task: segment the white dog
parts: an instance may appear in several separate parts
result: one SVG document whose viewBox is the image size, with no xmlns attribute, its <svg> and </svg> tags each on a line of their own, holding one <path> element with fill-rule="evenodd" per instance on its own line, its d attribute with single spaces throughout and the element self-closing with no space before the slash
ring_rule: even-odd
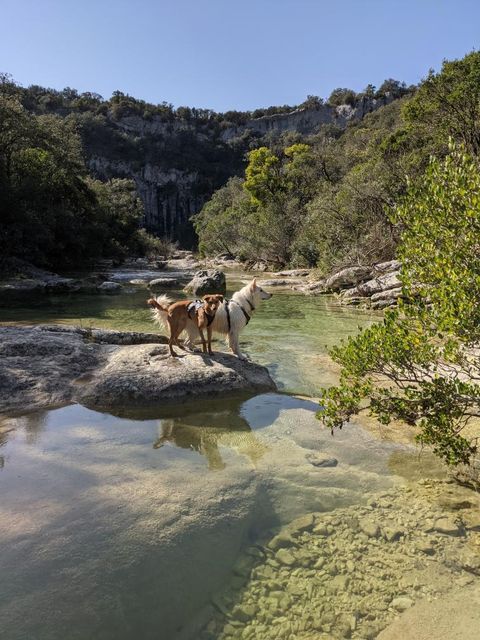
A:
<svg viewBox="0 0 480 640">
<path fill-rule="evenodd" d="M 248 323 L 253 313 L 262 300 L 270 299 L 273 295 L 268 293 L 258 286 L 255 277 L 251 282 L 234 294 L 230 300 L 226 300 L 218 307 L 212 324 L 213 332 L 226 336 L 231 350 L 239 358 L 244 359 L 239 348 L 239 335 L 241 331 Z M 187 323 L 186 331 L 188 336 L 187 346 L 192 347 L 200 337 L 198 329 L 194 319 L 190 319 Z M 166 312 L 156 308 L 152 310 L 155 319 L 162 327 L 167 327 Z M 156 296 L 157 302 L 164 307 L 168 307 L 173 301 L 166 295 Z"/>
</svg>

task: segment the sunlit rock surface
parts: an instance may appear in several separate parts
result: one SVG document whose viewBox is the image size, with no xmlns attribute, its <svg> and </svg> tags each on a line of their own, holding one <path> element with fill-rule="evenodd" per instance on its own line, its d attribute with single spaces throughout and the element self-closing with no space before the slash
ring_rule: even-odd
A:
<svg viewBox="0 0 480 640">
<path fill-rule="evenodd" d="M 258 392 L 275 389 L 275 385 L 265 367 L 237 359 L 232 355 L 217 353 L 210 357 L 199 353 L 182 355 L 179 359 L 170 358 L 167 347 L 153 344 L 167 342 L 165 335 L 121 332 L 51 325 L 34 327 L 0 327 L 0 411 L 26 411 L 78 401 L 97 407 L 108 408 L 152 405 L 205 395 L 214 396 L 243 392 Z"/>
</svg>

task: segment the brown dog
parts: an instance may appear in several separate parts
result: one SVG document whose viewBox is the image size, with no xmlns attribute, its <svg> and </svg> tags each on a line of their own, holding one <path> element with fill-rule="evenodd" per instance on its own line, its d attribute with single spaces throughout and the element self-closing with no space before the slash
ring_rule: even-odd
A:
<svg viewBox="0 0 480 640">
<path fill-rule="evenodd" d="M 180 348 L 185 349 L 179 343 L 178 339 L 180 335 L 186 328 L 188 320 L 195 319 L 198 327 L 202 342 L 203 352 L 212 355 L 211 343 L 212 331 L 212 324 L 218 307 L 223 301 L 223 295 L 215 294 L 203 296 L 201 305 L 191 300 L 175 302 L 167 307 L 161 306 L 155 298 L 147 299 L 147 304 L 160 310 L 168 312 L 167 319 L 170 331 L 169 347 L 171 356 L 175 358 L 178 354 L 172 349 L 174 344 Z M 207 329 L 208 350 L 204 335 L 203 329 Z"/>
</svg>

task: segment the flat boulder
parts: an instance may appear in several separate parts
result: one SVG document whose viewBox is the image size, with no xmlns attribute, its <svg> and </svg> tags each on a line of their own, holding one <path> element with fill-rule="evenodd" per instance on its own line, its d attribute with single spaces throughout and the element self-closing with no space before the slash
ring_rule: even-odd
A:
<svg viewBox="0 0 480 640">
<path fill-rule="evenodd" d="M 189 354 L 177 359 L 169 357 L 166 336 L 151 333 L 123 332 L 54 325 L 42 325 L 34 327 L 0 327 L 0 412 L 28 411 L 79 402 L 89 406 L 109 409 L 161 405 L 179 400 L 203 396 L 213 397 L 244 392 L 256 393 L 275 389 L 275 385 L 266 368 L 224 353 L 217 353 L 212 356 Z"/>
<path fill-rule="evenodd" d="M 382 274 L 394 271 L 399 271 L 401 267 L 401 264 L 399 260 L 394 259 L 386 262 L 378 263 L 374 265 L 374 272 L 379 273 L 377 274 Z"/>
<path fill-rule="evenodd" d="M 379 292 L 387 291 L 388 290 L 401 288 L 402 284 L 399 278 L 399 272 L 390 272 L 367 281 L 360 284 L 354 289 L 351 290 L 350 295 L 355 296 L 371 296 Z"/>
<path fill-rule="evenodd" d="M 83 387 L 78 397 L 81 403 L 93 408 L 109 409 L 117 406 L 144 407 L 203 396 L 215 397 L 242 392 L 258 393 L 275 389 L 275 385 L 266 368 L 250 362 L 241 360 L 232 355 L 218 352 L 211 356 L 200 354 L 184 354 L 176 359 L 169 356 L 168 346 L 135 345 L 121 348 L 110 353 L 104 366 L 96 370 L 91 381 Z"/>
</svg>

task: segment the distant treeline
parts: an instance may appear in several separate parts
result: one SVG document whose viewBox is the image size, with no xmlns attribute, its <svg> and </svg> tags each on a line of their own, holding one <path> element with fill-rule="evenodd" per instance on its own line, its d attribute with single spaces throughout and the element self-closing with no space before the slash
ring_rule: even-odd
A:
<svg viewBox="0 0 480 640">
<path fill-rule="evenodd" d="M 135 115 L 147 120 L 156 117 L 166 122 L 180 120 L 227 127 L 245 123 L 251 119 L 285 113 L 304 108 L 318 108 L 324 103 L 334 107 L 344 104 L 354 106 L 365 98 L 401 97 L 414 88 L 393 79 L 386 79 L 378 89 L 370 84 L 360 93 L 347 88 L 335 88 L 325 102 L 320 96 L 309 95 L 304 102 L 297 105 L 272 106 L 248 111 L 229 110 L 225 112 L 217 112 L 207 109 L 184 106 L 175 107 L 166 101 L 158 104 L 153 104 L 133 97 L 120 91 L 115 91 L 109 99 L 105 99 L 99 94 L 92 92 L 81 93 L 69 87 L 59 90 L 33 85 L 21 90 L 23 104 L 28 110 L 38 114 L 55 112 L 64 116 L 74 112 L 89 112 L 99 115 L 110 115 L 115 119 Z M 8 78 L 4 74 L 4 80 Z"/>
</svg>

